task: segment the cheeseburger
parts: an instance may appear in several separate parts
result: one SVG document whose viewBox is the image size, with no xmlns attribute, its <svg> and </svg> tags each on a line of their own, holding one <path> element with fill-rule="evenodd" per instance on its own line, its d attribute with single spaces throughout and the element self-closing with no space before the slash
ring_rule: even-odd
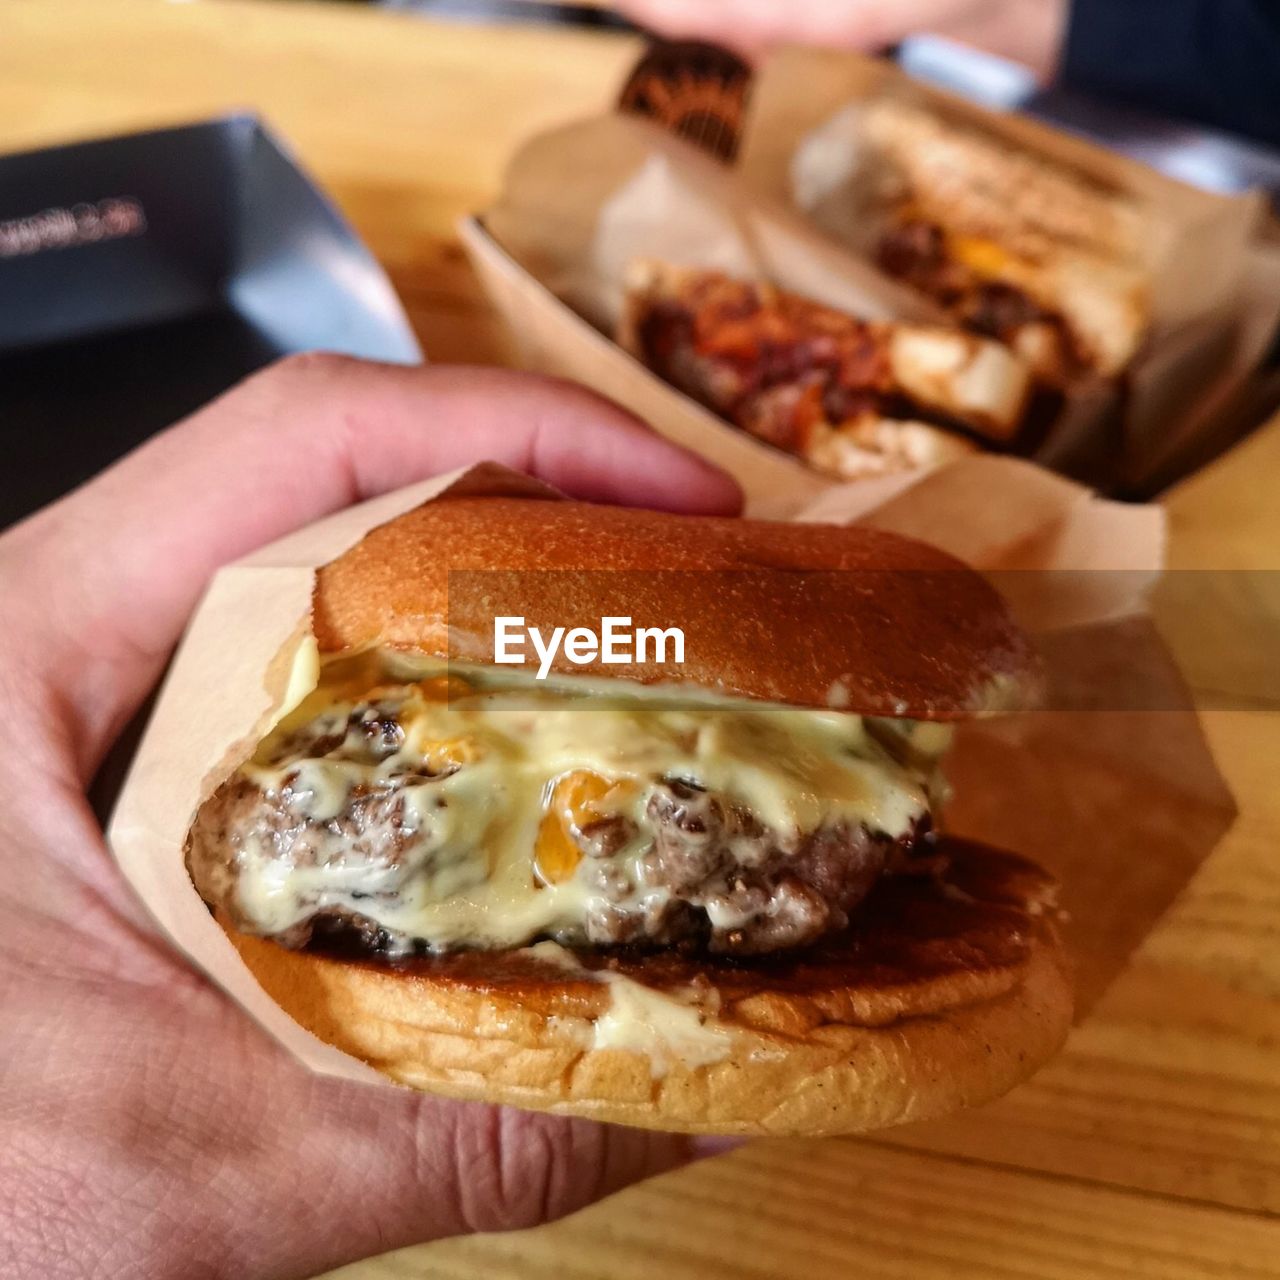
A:
<svg viewBox="0 0 1280 1280">
<path fill-rule="evenodd" d="M 443 1094 L 686 1132 L 821 1134 L 873 1129 L 990 1099 L 1025 1077 L 1061 1043 L 1071 1012 L 1050 877 L 1022 857 L 939 836 L 940 763 L 956 723 L 1017 707 L 1035 688 L 1033 656 L 1001 600 L 981 577 L 935 549 L 874 529 L 670 516 L 545 498 L 439 498 L 382 526 L 316 576 L 311 623 L 275 722 L 198 809 L 185 849 L 192 881 L 264 989 L 302 1026 L 401 1083 Z M 631 621 L 626 643 L 588 645 L 581 632 Z M 526 664 L 512 658 L 522 635 L 540 647 Z"/>
</svg>

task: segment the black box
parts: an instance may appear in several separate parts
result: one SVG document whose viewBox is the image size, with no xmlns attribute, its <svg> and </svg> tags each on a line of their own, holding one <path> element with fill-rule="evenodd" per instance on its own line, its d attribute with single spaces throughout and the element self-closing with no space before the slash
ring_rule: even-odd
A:
<svg viewBox="0 0 1280 1280">
<path fill-rule="evenodd" d="M 256 118 L 244 115 L 193 125 L 0 157 L 0 440 L 4 453 L 0 528 L 69 490 L 156 431 L 187 414 L 250 372 L 286 352 L 319 349 L 412 364 L 423 358 L 389 280 L 343 218 Z"/>
</svg>

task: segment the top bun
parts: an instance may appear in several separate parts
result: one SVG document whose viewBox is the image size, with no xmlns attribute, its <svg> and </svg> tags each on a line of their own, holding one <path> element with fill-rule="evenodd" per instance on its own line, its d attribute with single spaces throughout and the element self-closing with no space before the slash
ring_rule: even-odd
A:
<svg viewBox="0 0 1280 1280">
<path fill-rule="evenodd" d="M 571 663 L 561 645 L 550 668 L 554 672 L 705 689 L 719 694 L 868 715 L 949 721 L 1006 711 L 1028 701 L 1036 685 L 1035 658 L 1002 599 L 978 573 L 933 547 L 874 528 L 684 516 L 537 498 L 444 496 L 374 529 L 356 546 L 317 573 L 312 620 L 321 652 L 329 655 L 378 645 L 482 665 L 494 663 L 494 615 L 520 616 L 547 635 L 554 627 L 588 627 L 598 633 L 604 616 L 628 616 L 635 627 L 679 627 L 685 635 L 684 663 Z"/>
</svg>

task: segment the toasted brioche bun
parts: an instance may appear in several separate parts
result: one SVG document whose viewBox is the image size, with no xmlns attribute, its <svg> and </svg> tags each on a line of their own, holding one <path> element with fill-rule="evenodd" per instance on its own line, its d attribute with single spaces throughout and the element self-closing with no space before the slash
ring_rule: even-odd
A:
<svg viewBox="0 0 1280 1280">
<path fill-rule="evenodd" d="M 635 627 L 680 627 L 685 635 L 685 661 L 626 664 L 572 663 L 561 646 L 551 667 L 555 673 L 706 689 L 725 695 L 866 714 L 946 721 L 975 717 L 1020 705 L 1035 693 L 1036 667 L 1030 648 L 1000 597 L 980 575 L 935 548 L 871 528 L 677 516 L 552 499 L 440 498 L 375 529 L 350 551 L 317 573 L 312 622 L 322 654 L 332 654 L 377 645 L 472 663 L 493 664 L 495 614 L 519 616 L 548 634 L 555 626 L 598 628 L 606 615 L 632 617 Z"/>
<path fill-rule="evenodd" d="M 515 952 L 471 952 L 412 961 L 400 969 L 297 952 L 227 930 L 241 957 L 270 996 L 311 1032 L 403 1084 L 456 1098 L 508 1104 L 636 1126 L 699 1133 L 820 1135 L 862 1132 L 948 1113 L 996 1097 L 1030 1075 L 1063 1042 L 1071 1018 L 1071 998 L 1049 876 L 1024 859 L 955 841 L 946 889 L 920 876 L 888 878 L 866 899 L 847 933 L 815 950 L 736 962 L 662 954 L 615 956 L 581 952 L 577 970 Z M 713 992 L 728 1045 L 715 1062 L 656 1062 L 642 1050 L 593 1047 L 594 1022 L 609 1010 L 613 990 L 592 971 L 606 968 L 654 990 Z"/>
</svg>

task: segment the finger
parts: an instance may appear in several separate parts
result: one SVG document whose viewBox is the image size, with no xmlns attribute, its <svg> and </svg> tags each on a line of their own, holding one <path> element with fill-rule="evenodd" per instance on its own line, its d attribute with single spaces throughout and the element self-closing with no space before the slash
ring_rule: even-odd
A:
<svg viewBox="0 0 1280 1280">
<path fill-rule="evenodd" d="M 491 459 L 536 475 L 578 497 L 702 513 L 737 511 L 741 492 L 725 474 L 652 433 L 625 411 L 579 387 L 498 369 L 412 368 L 314 356 L 286 360 L 154 439 L 89 484 L 6 535 L 0 557 L 0 583 L 33 603 L 24 621 L 45 661 L 79 684 L 71 700 L 93 718 L 93 759 L 155 680 L 196 600 L 215 568 L 276 537 L 354 501 L 478 460 Z M 87 651 L 69 662 L 66 645 Z"/>
<path fill-rule="evenodd" d="M 884 0 L 831 0 L 819 6 L 782 5 L 775 0 L 716 0 L 693 6 L 685 0 L 625 0 L 621 7 L 630 18 L 670 38 L 701 39 L 724 44 L 751 57 L 783 45 L 827 46 L 872 50 L 893 42 L 920 27 L 915 4 L 891 4 Z"/>
<path fill-rule="evenodd" d="M 279 1249 L 280 1270 L 309 1275 L 373 1253 L 466 1233 L 523 1229 L 560 1218 L 634 1183 L 678 1168 L 709 1152 L 686 1137 L 471 1103 L 457 1103 L 434 1098 L 405 1099 L 393 1092 L 364 1089 L 353 1113 L 333 1104 L 340 1087 L 323 1089 L 323 1107 L 312 1114 L 296 1094 L 292 1099 L 290 1128 L 275 1165 L 281 1186 L 267 1189 L 267 1197 L 290 1204 L 293 1211 L 262 1214 L 263 1239 L 248 1242 L 256 1256 Z M 333 1202 L 376 1206 L 376 1211 L 335 1220 L 332 1213 L 299 1211 L 299 1204 Z M 289 1164 L 299 1128 L 324 1135 L 324 1151 L 298 1152 L 296 1163 Z M 326 1198 L 297 1194 L 316 1178 L 318 1163 L 324 1172 Z M 242 1233 L 249 1218 L 237 1214 Z M 267 1132 L 268 1151 L 274 1144 L 274 1134 Z"/>
<path fill-rule="evenodd" d="M 47 514 L 41 531 L 56 531 L 53 549 L 80 562 L 96 621 L 126 628 L 133 643 L 167 651 L 210 572 L 219 565 L 341 506 L 482 459 L 504 462 L 586 499 L 698 512 L 735 510 L 740 500 L 736 485 L 716 469 L 651 433 L 629 414 L 583 389 L 496 369 L 418 368 L 378 365 L 333 357 L 307 357 L 282 363 L 147 444 Z M 110 608 L 123 586 L 128 592 L 128 608 Z"/>
</svg>

